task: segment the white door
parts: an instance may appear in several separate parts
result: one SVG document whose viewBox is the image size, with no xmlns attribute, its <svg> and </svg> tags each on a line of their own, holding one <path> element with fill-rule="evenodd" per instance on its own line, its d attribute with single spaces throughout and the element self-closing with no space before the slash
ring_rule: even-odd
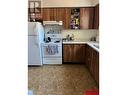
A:
<svg viewBox="0 0 127 95">
<path fill-rule="evenodd" d="M 35 39 L 37 36 L 28 36 L 28 65 L 42 65 L 42 62 L 41 58 L 42 60 L 41 55 L 41 49 L 40 49 L 38 44 L 37 43 Z"/>
</svg>

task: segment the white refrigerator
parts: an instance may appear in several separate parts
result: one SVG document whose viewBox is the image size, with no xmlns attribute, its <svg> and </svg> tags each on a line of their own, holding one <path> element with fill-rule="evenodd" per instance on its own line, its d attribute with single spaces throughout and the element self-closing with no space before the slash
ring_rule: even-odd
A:
<svg viewBox="0 0 127 95">
<path fill-rule="evenodd" d="M 42 23 L 36 22 L 28 22 L 28 65 L 41 65 L 39 66 L 43 65 L 43 61 L 42 57 L 43 59 L 42 55 L 42 51 L 41 47 L 44 41 L 44 29 L 42 25 L 40 24 Z"/>
</svg>

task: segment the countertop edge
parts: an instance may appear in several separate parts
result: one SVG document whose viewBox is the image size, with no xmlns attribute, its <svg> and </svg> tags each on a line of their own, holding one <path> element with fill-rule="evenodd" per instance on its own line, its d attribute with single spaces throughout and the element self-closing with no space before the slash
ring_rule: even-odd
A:
<svg viewBox="0 0 127 95">
<path fill-rule="evenodd" d="M 91 41 L 86 41 L 82 42 L 84 41 L 75 42 L 71 41 L 72 42 L 62 42 L 62 44 L 87 44 L 88 45 L 98 52 L 99 52 L 99 49 L 97 48 L 92 44 L 96 43 Z"/>
<path fill-rule="evenodd" d="M 92 43 L 87 43 L 87 45 L 88 45 L 98 52 L 99 52 L 99 49 L 95 47 Z"/>
</svg>

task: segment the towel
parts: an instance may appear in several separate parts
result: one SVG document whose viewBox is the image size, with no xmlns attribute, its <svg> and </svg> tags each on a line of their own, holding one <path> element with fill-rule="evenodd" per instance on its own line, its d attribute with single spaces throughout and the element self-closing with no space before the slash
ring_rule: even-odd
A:
<svg viewBox="0 0 127 95">
<path fill-rule="evenodd" d="M 54 55 L 60 52 L 58 50 L 58 45 L 51 44 L 47 46 L 46 49 L 47 53 L 50 55 Z"/>
</svg>

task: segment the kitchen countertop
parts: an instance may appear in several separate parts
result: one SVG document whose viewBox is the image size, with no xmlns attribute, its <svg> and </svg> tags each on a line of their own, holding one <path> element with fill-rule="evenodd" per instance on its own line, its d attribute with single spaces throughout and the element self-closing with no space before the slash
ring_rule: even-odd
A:
<svg viewBox="0 0 127 95">
<path fill-rule="evenodd" d="M 80 40 L 68 41 L 64 41 L 64 39 L 62 43 L 65 44 L 86 44 L 93 48 L 94 49 L 99 52 L 99 47 L 98 49 L 99 45 L 99 42 L 93 41 L 84 40 Z"/>
<path fill-rule="evenodd" d="M 87 42 L 88 45 L 94 49 L 99 52 L 99 43 L 95 42 Z"/>
</svg>

